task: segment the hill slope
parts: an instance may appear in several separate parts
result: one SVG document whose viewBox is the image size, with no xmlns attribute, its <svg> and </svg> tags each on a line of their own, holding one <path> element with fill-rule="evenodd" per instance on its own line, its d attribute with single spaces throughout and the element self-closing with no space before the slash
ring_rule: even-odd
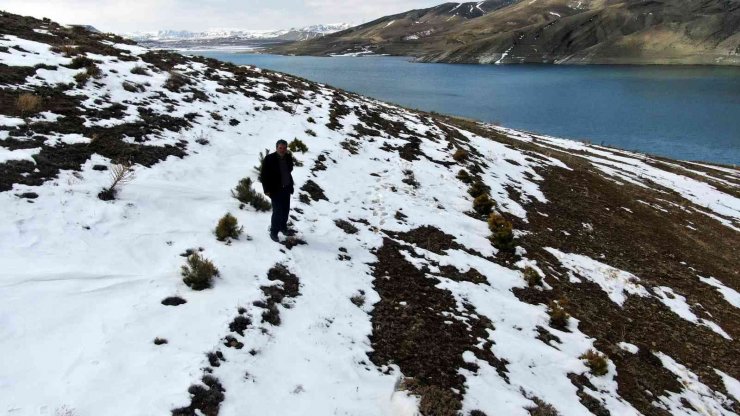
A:
<svg viewBox="0 0 740 416">
<path fill-rule="evenodd" d="M 740 410 L 739 335 L 740 172 L 736 169 L 662 159 L 404 109 L 282 74 L 205 59 L 147 50 L 112 36 L 0 12 L 0 265 L 0 354 L 0 407 L 12 415 L 270 414 L 435 415 L 620 414 L 737 414 Z M 243 177 L 255 179 L 259 153 L 279 139 L 302 138 L 309 150 L 298 155 L 292 224 L 299 234 L 276 245 L 268 238 L 269 215 L 233 199 L 231 192 Z M 194 252 L 212 260 L 220 272 L 209 289 L 196 292 L 184 284 L 179 269 Z M 212 233 L 217 221 L 229 211 L 245 229 L 240 238 L 221 243 Z M 110 171 L 132 161 L 134 178 L 105 200 Z"/>
<path fill-rule="evenodd" d="M 582 0 L 522 0 L 514 2 L 502 2 L 475 15 L 459 16 L 454 14 L 458 4 L 447 3 L 420 13 L 415 11 L 382 19 L 319 39 L 277 47 L 275 52 L 291 54 L 338 54 L 362 50 L 377 53 L 412 56 L 430 62 L 475 63 L 666 64 L 699 64 L 740 65 L 740 2 L 736 0 Z M 440 8 L 451 18 L 438 19 Z"/>
</svg>

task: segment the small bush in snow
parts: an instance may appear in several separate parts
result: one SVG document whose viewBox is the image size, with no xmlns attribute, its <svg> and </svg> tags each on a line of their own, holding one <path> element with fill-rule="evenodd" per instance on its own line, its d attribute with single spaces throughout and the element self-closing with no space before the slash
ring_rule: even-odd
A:
<svg viewBox="0 0 740 416">
<path fill-rule="evenodd" d="M 460 148 L 458 148 L 453 155 L 453 159 L 458 162 L 465 161 L 468 157 L 468 153 L 469 152 L 464 149 Z"/>
<path fill-rule="evenodd" d="M 80 69 L 89 67 L 95 65 L 95 62 L 89 58 L 88 58 L 84 56 L 76 56 L 76 57 L 72 59 L 71 63 L 67 66 L 72 69 Z"/>
<path fill-rule="evenodd" d="M 307 129 L 305 132 L 306 134 L 310 136 L 315 137 L 317 136 L 315 132 L 311 129 Z"/>
<path fill-rule="evenodd" d="M 16 102 L 16 106 L 23 117 L 28 114 L 37 112 L 40 108 L 42 103 L 42 99 L 38 96 L 30 93 L 23 93 L 17 98 Z"/>
<path fill-rule="evenodd" d="M 495 205 L 495 201 L 491 200 L 488 194 L 484 193 L 474 199 L 473 206 L 474 210 L 478 213 L 484 216 L 489 216 L 492 210 Z"/>
<path fill-rule="evenodd" d="M 308 117 L 307 122 L 310 123 L 315 124 L 316 122 L 314 118 L 312 117 Z"/>
<path fill-rule="evenodd" d="M 471 185 L 468 190 L 468 193 L 474 198 L 476 198 L 485 193 L 489 192 L 490 188 L 483 182 L 479 180 L 475 180 Z"/>
<path fill-rule="evenodd" d="M 259 153 L 259 164 L 253 168 L 258 173 L 262 172 L 261 171 L 261 167 L 263 163 L 265 157 L 270 153 L 269 149 L 266 148 L 264 151 Z"/>
<path fill-rule="evenodd" d="M 115 199 L 116 194 L 119 188 L 125 184 L 131 182 L 135 176 L 133 166 L 128 160 L 112 165 L 110 169 L 111 185 L 99 193 L 98 196 L 101 200 L 106 200 L 106 201 Z"/>
<path fill-rule="evenodd" d="M 515 246 L 514 241 L 512 224 L 501 215 L 497 213 L 491 213 L 488 219 L 488 224 L 489 228 L 492 233 L 491 237 L 490 237 L 493 244 L 497 249 L 509 251 L 513 250 Z"/>
<path fill-rule="evenodd" d="M 133 67 L 130 71 L 132 74 L 141 75 L 149 75 L 149 74 L 145 67 L 137 65 L 138 66 Z"/>
<path fill-rule="evenodd" d="M 232 189 L 232 196 L 244 204 L 250 205 L 259 211 L 266 211 L 270 210 L 271 206 L 270 202 L 263 196 L 255 191 L 252 187 L 252 179 L 247 177 L 240 180 L 239 183 L 233 191 Z"/>
<path fill-rule="evenodd" d="M 78 52 L 77 46 L 67 44 L 69 45 L 64 45 L 51 48 L 52 52 L 58 53 L 62 53 L 65 57 L 71 57 L 77 54 Z"/>
<path fill-rule="evenodd" d="M 466 169 L 461 169 L 458 173 L 456 177 L 461 181 L 466 184 L 470 184 L 473 182 L 473 178 Z"/>
<path fill-rule="evenodd" d="M 225 241 L 230 238 L 234 239 L 238 239 L 243 230 L 243 227 L 239 227 L 237 219 L 228 212 L 225 216 L 220 219 L 215 229 L 215 233 L 217 240 L 221 241 Z"/>
<path fill-rule="evenodd" d="M 98 66 L 94 63 L 90 64 L 91 65 L 86 66 L 86 72 L 90 77 L 95 78 L 99 78 L 102 74 L 102 72 Z"/>
<path fill-rule="evenodd" d="M 85 71 L 77 73 L 73 78 L 78 86 L 84 86 L 90 78 L 90 75 Z"/>
<path fill-rule="evenodd" d="M 203 290 L 211 287 L 213 277 L 218 276 L 219 272 L 210 260 L 204 258 L 198 253 L 193 253 L 187 257 L 187 264 L 182 266 L 181 270 L 181 274 L 183 277 L 183 282 L 194 290 Z"/>
<path fill-rule="evenodd" d="M 608 370 L 608 362 L 606 356 L 594 350 L 590 349 L 584 354 L 580 358 L 584 360 L 586 365 L 590 370 L 593 375 L 597 376 L 601 376 L 607 374 Z"/>
<path fill-rule="evenodd" d="M 308 147 L 305 144 L 305 143 L 300 140 L 296 138 L 288 144 L 288 147 L 291 152 L 299 152 L 304 153 L 308 151 Z"/>
<path fill-rule="evenodd" d="M 361 294 L 356 294 L 358 295 L 355 295 L 350 298 L 351 302 L 357 306 L 357 307 L 361 307 L 364 305 L 365 301 L 365 296 Z"/>
<path fill-rule="evenodd" d="M 529 411 L 530 416 L 560 416 L 557 410 L 550 404 L 545 402 L 537 397 L 532 397 L 530 398 L 536 405 L 525 409 Z"/>
<path fill-rule="evenodd" d="M 185 76 L 177 72 L 172 71 L 169 73 L 169 77 L 164 84 L 164 88 L 174 92 L 177 92 L 183 87 L 189 83 Z"/>
<path fill-rule="evenodd" d="M 549 303 L 548 312 L 550 316 L 550 325 L 554 328 L 562 330 L 567 330 L 570 316 L 560 304 L 553 301 Z"/>
<path fill-rule="evenodd" d="M 533 268 L 527 265 L 523 271 L 523 275 L 525 280 L 531 288 L 533 286 L 538 286 L 542 285 L 542 278 L 538 272 Z"/>
</svg>

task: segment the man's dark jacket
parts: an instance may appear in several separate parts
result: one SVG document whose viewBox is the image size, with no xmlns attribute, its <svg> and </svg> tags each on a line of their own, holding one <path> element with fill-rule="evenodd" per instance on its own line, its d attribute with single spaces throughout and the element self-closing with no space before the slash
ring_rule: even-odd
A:
<svg viewBox="0 0 740 416">
<path fill-rule="evenodd" d="M 280 156 L 276 151 L 267 155 L 264 159 L 261 168 L 259 179 L 262 184 L 264 192 L 272 196 L 276 195 L 282 189 L 282 182 L 280 166 Z M 294 183 L 291 173 L 293 169 L 293 159 L 291 153 L 286 152 L 285 157 L 289 174 L 290 192 L 292 195 Z"/>
</svg>

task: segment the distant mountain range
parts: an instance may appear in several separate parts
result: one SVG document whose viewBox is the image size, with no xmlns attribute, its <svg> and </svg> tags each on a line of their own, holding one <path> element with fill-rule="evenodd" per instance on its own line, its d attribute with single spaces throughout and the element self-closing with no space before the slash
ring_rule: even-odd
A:
<svg viewBox="0 0 740 416">
<path fill-rule="evenodd" d="M 410 11 L 382 18 L 316 39 L 275 46 L 271 51 L 286 54 L 321 55 L 344 54 L 357 52 L 412 56 L 427 62 L 479 63 L 666 64 L 715 64 L 740 65 L 740 0 L 489 0 L 469 3 L 445 3 L 435 7 Z"/>
<path fill-rule="evenodd" d="M 205 46 L 216 47 L 220 45 L 227 46 L 237 46 L 241 45 L 252 46 L 265 42 L 272 43 L 299 41 L 314 39 L 349 28 L 350 24 L 343 23 L 339 24 L 322 24 L 303 27 L 279 30 L 214 29 L 205 31 L 169 30 L 162 30 L 150 32 L 140 32 L 123 34 L 123 36 L 150 47 L 165 47 L 182 48 Z"/>
</svg>

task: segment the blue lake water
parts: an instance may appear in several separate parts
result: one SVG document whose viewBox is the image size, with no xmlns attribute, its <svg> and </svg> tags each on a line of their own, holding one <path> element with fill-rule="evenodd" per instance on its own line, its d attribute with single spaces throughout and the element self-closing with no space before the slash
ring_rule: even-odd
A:
<svg viewBox="0 0 740 416">
<path fill-rule="evenodd" d="M 199 52 L 203 56 L 285 72 L 375 98 L 413 108 L 462 116 L 554 136 L 577 139 L 679 159 L 740 164 L 740 68 L 637 66 L 467 65 L 414 63 L 403 57 L 301 57 L 215 52 Z"/>
</svg>

